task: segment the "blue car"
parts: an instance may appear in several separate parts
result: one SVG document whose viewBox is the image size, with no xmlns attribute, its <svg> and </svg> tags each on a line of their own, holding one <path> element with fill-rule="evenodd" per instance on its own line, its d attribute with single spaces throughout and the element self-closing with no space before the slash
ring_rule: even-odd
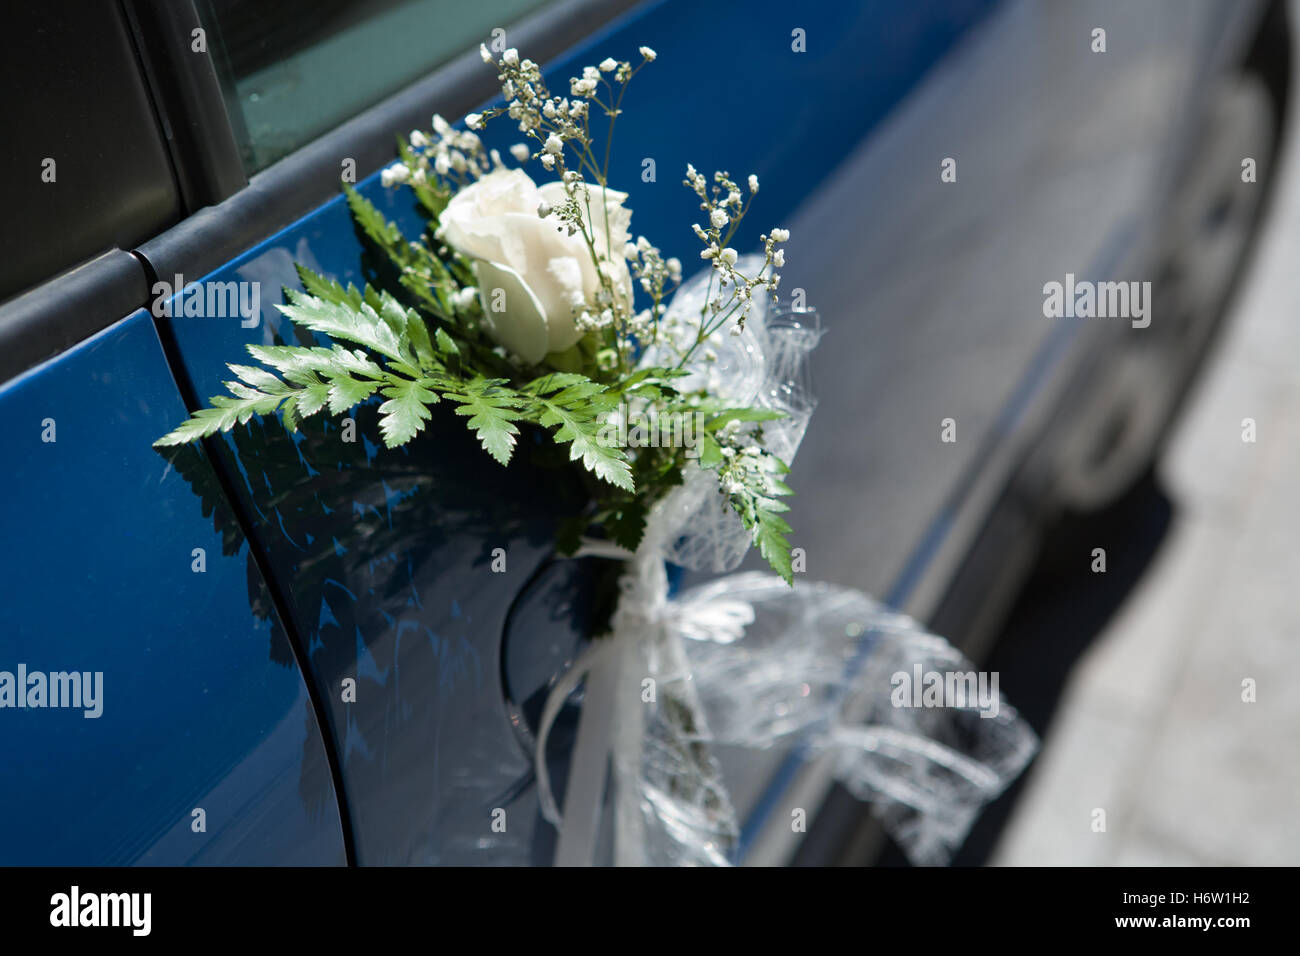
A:
<svg viewBox="0 0 1300 956">
<path fill-rule="evenodd" d="M 0 863 L 12 865 L 536 865 L 553 859 L 556 833 L 540 814 L 532 745 L 548 689 L 583 646 L 609 582 L 609 562 L 555 556 L 556 522 L 582 504 L 543 464 L 491 462 L 453 415 L 440 413 L 410 445 L 385 449 L 373 402 L 290 435 L 273 417 L 178 450 L 151 446 L 221 387 L 246 345 L 296 341 L 276 307 L 299 262 L 346 283 L 382 280 L 386 266 L 353 224 L 339 185 L 350 182 L 412 237 L 423 225 L 409 192 L 380 187 L 398 136 L 491 103 L 497 78 L 479 59 L 479 43 L 508 44 L 543 64 L 556 87 L 596 54 L 657 50 L 626 103 L 646 120 L 621 131 L 610 167 L 629 191 L 635 231 L 691 261 L 693 196 L 679 184 L 686 162 L 760 177 L 763 217 L 791 231 L 783 288 L 819 310 L 827 332 L 811 363 L 821 402 L 800 452 L 791 521 L 813 577 L 863 589 L 922 620 L 978 659 L 1023 580 L 1050 521 L 1103 508 L 1147 473 L 1211 342 L 1266 208 L 1289 80 L 1288 28 L 1282 3 L 1227 0 L 919 0 L 782 3 L 775 0 L 404 0 L 123 0 L 65 14 L 50 3 L 8 11 L 4 57 L 18 83 L 4 99 L 6 227 L 0 259 L 0 529 Z M 744 825 L 736 863 L 864 862 L 874 852 L 869 810 L 834 785 L 829 767 L 794 750 L 722 757 Z M 574 696 L 550 737 L 551 777 L 561 782 L 582 700 Z M 794 807 L 816 808 L 807 835 L 788 826 Z"/>
</svg>

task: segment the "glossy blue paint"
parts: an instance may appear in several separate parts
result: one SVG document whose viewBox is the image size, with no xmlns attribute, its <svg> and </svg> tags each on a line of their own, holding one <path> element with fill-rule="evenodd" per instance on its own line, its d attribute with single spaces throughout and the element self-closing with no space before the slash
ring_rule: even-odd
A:
<svg viewBox="0 0 1300 956">
<path fill-rule="evenodd" d="M 205 458 L 195 446 L 165 457 L 149 446 L 185 412 L 149 316 L 141 310 L 0 389 L 0 412 L 10 450 L 0 480 L 6 554 L 0 607 L 0 670 L 102 672 L 101 714 L 87 719 L 83 709 L 0 707 L 0 864 L 342 864 L 342 831 L 321 737 L 308 704 L 306 688 L 275 622 L 260 575 L 246 566 L 243 546 Z M 206 812 L 206 832 L 192 832 L 192 809 Z M 195 571 L 195 549 L 202 549 L 205 571 Z"/>
<path fill-rule="evenodd" d="M 905 2 L 847 2 L 820 0 L 793 5 L 781 0 L 712 0 L 707 5 L 667 0 L 645 5 L 594 35 L 545 70 L 551 92 L 567 94 L 567 78 L 608 55 L 640 64 L 639 46 L 650 46 L 659 56 L 633 79 L 622 105 L 626 117 L 617 127 L 609 168 L 611 186 L 629 192 L 633 235 L 644 233 L 668 256 L 679 256 L 688 268 L 698 261 L 699 244 L 688 225 L 700 217 L 698 200 L 682 182 L 688 162 L 708 176 L 725 169 L 741 184 L 751 171 L 760 179 L 761 193 L 752 214 L 738 230 L 734 244 L 741 250 L 757 248 L 759 234 L 785 222 L 826 177 L 951 50 L 956 43 L 997 6 L 999 0 L 909 0 Z M 503 151 L 522 137 L 504 118 L 488 127 L 485 141 Z M 604 121 L 593 106 L 591 125 L 602 136 Z M 534 163 L 529 170 L 540 181 L 548 176 Z M 795 30 L 803 33 L 803 51 L 796 51 Z"/>
</svg>

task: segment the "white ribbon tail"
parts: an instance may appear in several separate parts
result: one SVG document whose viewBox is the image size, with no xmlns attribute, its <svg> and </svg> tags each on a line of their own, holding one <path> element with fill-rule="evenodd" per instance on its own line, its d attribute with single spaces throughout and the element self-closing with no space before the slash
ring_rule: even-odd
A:
<svg viewBox="0 0 1300 956">
<path fill-rule="evenodd" d="M 594 642 L 560 678 L 547 697 L 537 735 L 535 758 L 540 803 L 543 816 L 560 830 L 554 864 L 561 866 L 589 866 L 593 863 L 604 795 L 614 718 L 616 679 L 619 657 L 611 639 Z M 546 758 L 546 746 L 551 728 L 566 700 L 586 677 L 587 685 L 567 782 L 564 813 L 561 817 L 552 789 Z"/>
</svg>

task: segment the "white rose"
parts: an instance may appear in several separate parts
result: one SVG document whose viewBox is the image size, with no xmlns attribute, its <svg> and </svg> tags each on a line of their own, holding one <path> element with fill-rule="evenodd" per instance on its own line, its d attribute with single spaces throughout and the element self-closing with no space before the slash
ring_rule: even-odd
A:
<svg viewBox="0 0 1300 956">
<path fill-rule="evenodd" d="M 602 283 L 581 233 L 570 236 L 556 218 L 541 219 L 536 211 L 542 206 L 559 207 L 566 199 L 562 183 L 554 182 L 538 187 L 526 173 L 517 169 L 493 171 L 454 195 L 441 215 L 441 238 L 472 261 L 479 288 L 486 330 L 492 339 L 529 364 L 539 363 L 547 353 L 563 351 L 577 343 L 584 333 L 575 324 L 576 315 L 583 303 L 594 301 Z M 590 186 L 591 220 L 588 224 L 598 254 L 612 249 L 611 260 L 601 267 L 615 291 L 629 306 L 632 300 L 632 279 L 620 251 L 629 239 L 631 211 L 622 207 L 627 194 Z M 504 311 L 493 311 L 493 304 L 501 305 L 497 290 L 504 290 Z M 599 207 L 603 193 L 605 213 Z"/>
</svg>

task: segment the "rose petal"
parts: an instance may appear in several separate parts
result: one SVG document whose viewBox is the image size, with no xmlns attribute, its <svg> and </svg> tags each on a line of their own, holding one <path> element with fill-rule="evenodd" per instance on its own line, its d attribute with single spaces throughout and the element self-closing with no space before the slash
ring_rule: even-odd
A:
<svg viewBox="0 0 1300 956">
<path fill-rule="evenodd" d="M 547 272 L 553 280 L 551 287 L 556 291 L 559 302 L 555 308 L 548 307 L 548 352 L 564 351 L 579 341 L 583 334 L 576 326 L 573 310 L 574 302 L 581 302 L 584 298 L 584 278 L 579 259 L 570 256 L 551 258 L 547 264 Z"/>
<path fill-rule="evenodd" d="M 526 363 L 538 364 L 549 350 L 547 317 L 543 307 L 521 276 L 507 265 L 476 259 L 474 269 L 480 292 L 486 330 L 491 338 Z M 504 290 L 505 311 L 492 312 L 493 297 L 497 289 Z"/>
</svg>

